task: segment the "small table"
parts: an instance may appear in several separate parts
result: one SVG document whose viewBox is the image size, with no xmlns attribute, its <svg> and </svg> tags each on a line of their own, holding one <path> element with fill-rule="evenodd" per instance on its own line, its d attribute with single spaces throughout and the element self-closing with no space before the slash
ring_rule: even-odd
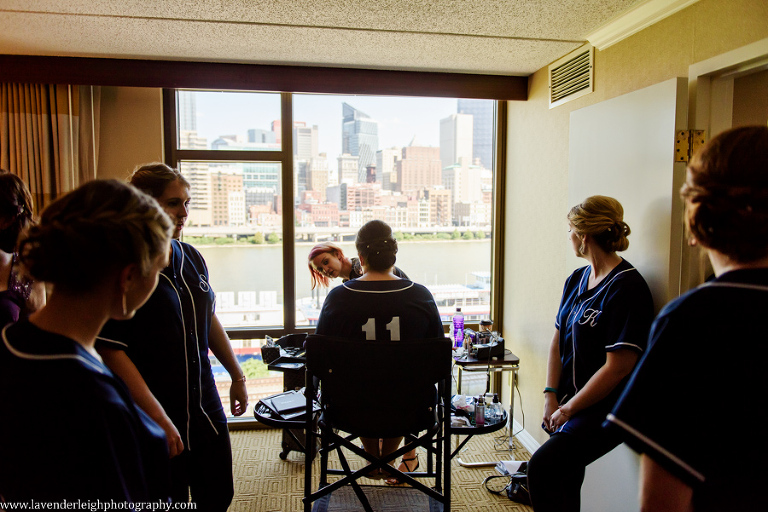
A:
<svg viewBox="0 0 768 512">
<path fill-rule="evenodd" d="M 459 452 L 469 441 L 474 435 L 489 434 L 501 430 L 507 424 L 508 416 L 505 410 L 502 416 L 498 421 L 492 421 L 486 420 L 486 424 L 479 425 L 456 427 L 452 426 L 448 429 L 451 435 L 464 435 L 466 436 L 451 453 L 451 458 L 454 458 Z M 471 463 L 465 462 L 458 458 L 459 464 L 464 467 L 473 467 L 492 466 L 497 464 L 497 462 L 481 462 Z"/>
<path fill-rule="evenodd" d="M 283 373 L 283 391 L 288 391 L 301 389 L 305 384 L 305 358 L 286 356 L 281 356 L 267 366 L 270 371 L 279 371 Z M 282 460 L 286 459 L 289 452 L 293 450 L 302 453 L 306 453 L 305 445 L 305 437 L 303 424 L 297 427 L 283 427 L 282 446 L 282 451 L 279 456 Z M 269 426 L 280 426 L 275 423 L 269 423 L 271 416 L 267 414 L 259 416 L 254 408 L 254 413 L 257 420 Z"/>
<path fill-rule="evenodd" d="M 490 383 L 490 391 L 497 393 L 501 398 L 501 377 L 504 371 L 511 371 L 513 376 L 510 395 L 509 416 L 509 420 L 508 429 L 510 441 L 510 446 L 512 446 L 513 427 L 512 422 L 514 407 L 514 393 L 517 381 L 517 373 L 519 369 L 519 358 L 510 352 L 501 357 L 479 359 L 466 354 L 459 357 L 453 357 L 458 368 L 457 385 L 457 394 L 461 394 L 463 372 L 484 372 L 493 373 L 494 377 Z"/>
</svg>

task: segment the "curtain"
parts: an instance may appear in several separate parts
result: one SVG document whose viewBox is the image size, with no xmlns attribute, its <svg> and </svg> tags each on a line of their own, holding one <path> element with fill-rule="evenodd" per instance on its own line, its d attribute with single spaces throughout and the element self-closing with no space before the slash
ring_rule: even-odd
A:
<svg viewBox="0 0 768 512">
<path fill-rule="evenodd" d="M 100 88 L 88 86 L 1 83 L 0 88 L 0 167 L 21 177 L 29 187 L 38 212 L 55 199 L 85 182 L 95 178 L 97 173 L 100 100 Z"/>
</svg>

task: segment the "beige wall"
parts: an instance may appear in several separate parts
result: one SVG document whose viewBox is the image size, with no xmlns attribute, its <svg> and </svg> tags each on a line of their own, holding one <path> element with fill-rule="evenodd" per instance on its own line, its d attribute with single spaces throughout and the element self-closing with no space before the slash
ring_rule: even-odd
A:
<svg viewBox="0 0 768 512">
<path fill-rule="evenodd" d="M 734 126 L 741 126 L 753 124 L 767 125 L 768 121 L 768 71 L 763 71 L 738 78 L 734 80 L 733 103 L 733 115 L 732 122 Z"/>
<path fill-rule="evenodd" d="M 548 347 L 553 335 L 555 316 L 565 278 L 575 267 L 569 265 L 566 216 L 568 209 L 568 160 L 569 116 L 572 111 L 676 77 L 687 77 L 689 65 L 768 37 L 768 4 L 763 0 L 702 0 L 692 6 L 623 41 L 595 54 L 595 89 L 593 93 L 551 110 L 548 106 L 547 69 L 538 70 L 529 80 L 529 100 L 525 102 L 510 102 L 508 117 L 508 155 L 504 295 L 504 336 L 508 347 L 521 358 L 520 384 L 527 431 L 541 444 L 547 435 L 540 429 Z M 518 401 L 515 419 L 521 421 Z"/>
<path fill-rule="evenodd" d="M 137 164 L 163 160 L 162 89 L 129 87 L 102 87 L 100 129 L 100 144 L 98 168 L 98 178 L 107 178 L 126 179 Z"/>
</svg>

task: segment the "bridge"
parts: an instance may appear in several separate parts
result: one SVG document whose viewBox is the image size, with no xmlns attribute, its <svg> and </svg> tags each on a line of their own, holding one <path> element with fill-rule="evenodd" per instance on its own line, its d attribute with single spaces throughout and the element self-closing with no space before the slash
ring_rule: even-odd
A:
<svg viewBox="0 0 768 512">
<path fill-rule="evenodd" d="M 281 230 L 275 227 L 251 226 L 193 226 L 185 227 L 184 232 L 186 236 L 218 238 L 226 237 L 239 239 L 253 236 L 257 233 L 261 233 L 266 236 L 272 233 L 280 234 Z M 297 241 L 313 242 L 324 241 L 354 241 L 360 227 L 295 227 L 295 237 Z M 440 226 L 426 227 L 410 226 L 412 227 L 393 228 L 393 231 L 415 235 L 434 235 L 440 233 L 452 234 L 457 230 L 461 233 L 468 231 L 475 233 L 481 230 L 487 238 L 491 236 L 491 226 Z"/>
</svg>

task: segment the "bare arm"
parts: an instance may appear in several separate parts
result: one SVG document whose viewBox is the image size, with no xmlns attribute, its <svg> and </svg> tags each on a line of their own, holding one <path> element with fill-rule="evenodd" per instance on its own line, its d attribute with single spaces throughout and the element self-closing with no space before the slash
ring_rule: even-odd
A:
<svg viewBox="0 0 768 512">
<path fill-rule="evenodd" d="M 559 329 L 555 329 L 554 335 L 550 344 L 547 367 L 546 387 L 557 389 L 562 371 L 562 366 L 559 348 Z M 558 406 L 557 395 L 551 392 L 545 392 L 545 404 L 543 420 L 545 426 L 551 431 L 555 428 L 551 422 L 552 416 Z"/>
<path fill-rule="evenodd" d="M 184 448 L 179 432 L 165 412 L 162 406 L 153 395 L 137 368 L 125 352 L 119 350 L 100 348 L 98 350 L 106 365 L 125 382 L 135 402 L 165 431 L 169 449 L 170 457 L 174 457 L 182 452 Z"/>
<path fill-rule="evenodd" d="M 211 326 L 209 336 L 209 346 L 212 352 L 225 368 L 229 374 L 232 380 L 230 388 L 230 401 L 231 411 L 234 416 L 239 416 L 245 413 L 248 403 L 248 395 L 245 382 L 243 378 L 244 374 L 237 360 L 228 337 L 224 328 L 215 313 L 212 317 Z"/>
<path fill-rule="evenodd" d="M 552 422 L 558 427 L 566 422 L 568 418 L 580 411 L 598 402 L 610 394 L 621 381 L 625 377 L 632 371 L 639 357 L 637 353 L 628 349 L 620 349 L 606 353 L 606 363 L 595 373 L 578 393 L 552 415 Z"/>
<path fill-rule="evenodd" d="M 641 512 L 691 512 L 693 491 L 689 486 L 663 468 L 647 455 L 641 457 L 640 497 Z"/>
</svg>

